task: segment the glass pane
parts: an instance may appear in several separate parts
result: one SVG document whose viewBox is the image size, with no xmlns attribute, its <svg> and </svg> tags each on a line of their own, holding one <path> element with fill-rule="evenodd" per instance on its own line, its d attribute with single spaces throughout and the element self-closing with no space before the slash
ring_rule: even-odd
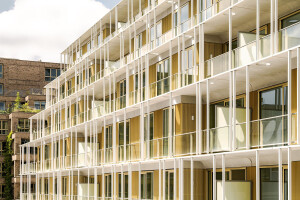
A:
<svg viewBox="0 0 300 200">
<path fill-rule="evenodd" d="M 260 186 L 261 184 L 260 192 L 261 200 L 277 200 L 278 198 L 278 168 L 261 168 L 260 171 Z"/>
<path fill-rule="evenodd" d="M 50 69 L 45 69 L 45 76 L 50 76 Z"/>
<path fill-rule="evenodd" d="M 182 23 L 188 20 L 189 18 L 189 3 L 186 4 L 186 5 L 181 8 L 181 21 L 180 22 Z"/>
<path fill-rule="evenodd" d="M 291 25 L 299 22 L 300 20 L 300 12 L 298 13 L 297 13 L 282 20 L 281 23 L 281 27 L 282 29 L 287 27 Z"/>
<path fill-rule="evenodd" d="M 266 118 L 282 115 L 282 87 L 277 87 L 279 88 L 274 88 L 269 90 L 263 91 L 260 94 L 260 117 L 261 119 Z"/>
</svg>

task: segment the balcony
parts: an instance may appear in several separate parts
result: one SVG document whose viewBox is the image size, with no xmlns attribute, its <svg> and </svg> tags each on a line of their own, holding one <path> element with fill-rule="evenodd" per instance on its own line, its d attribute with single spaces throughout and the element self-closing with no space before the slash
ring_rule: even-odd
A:
<svg viewBox="0 0 300 200">
<path fill-rule="evenodd" d="M 300 45 L 300 22 L 298 22 L 279 31 L 279 35 L 278 33 L 279 39 L 279 51 L 282 51 L 296 46 Z"/>
</svg>

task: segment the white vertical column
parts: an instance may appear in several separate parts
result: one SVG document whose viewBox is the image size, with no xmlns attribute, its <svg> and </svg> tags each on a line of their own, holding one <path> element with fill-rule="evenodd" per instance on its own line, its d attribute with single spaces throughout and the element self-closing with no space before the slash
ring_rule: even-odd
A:
<svg viewBox="0 0 300 200">
<path fill-rule="evenodd" d="M 300 127 L 299 129 L 300 122 L 300 48 L 297 48 L 297 57 L 296 55 L 297 61 L 297 126 L 298 124 L 297 129 L 297 143 L 299 146 L 300 142 Z"/>
<path fill-rule="evenodd" d="M 232 124 L 233 120 L 232 121 L 233 117 L 233 97 L 232 99 L 233 95 L 233 72 L 229 72 L 229 150 L 232 151 L 233 151 L 234 148 L 233 143 L 233 138 L 234 140 L 233 133 L 233 122 Z M 208 117 L 207 119 L 209 119 Z"/>
<path fill-rule="evenodd" d="M 236 71 L 233 71 L 232 73 L 233 77 L 232 82 L 232 94 L 233 92 L 232 97 L 233 111 L 232 116 L 233 114 L 232 124 L 233 138 L 232 142 L 233 146 L 232 150 L 235 151 L 237 147 L 236 146 Z"/>
<path fill-rule="evenodd" d="M 278 150 L 278 178 L 279 182 L 278 187 L 279 185 L 278 190 L 279 200 L 282 200 L 283 193 L 282 192 L 282 150 L 280 147 Z"/>
<path fill-rule="evenodd" d="M 177 183 L 176 185 L 177 181 L 177 174 L 176 163 L 176 159 L 174 159 L 174 165 L 173 163 L 174 167 L 174 184 L 175 182 L 174 187 L 174 192 L 173 194 L 174 200 L 178 199 L 177 198 Z"/>
<path fill-rule="evenodd" d="M 291 51 L 288 51 L 288 74 L 287 72 L 288 76 L 288 108 L 288 145 L 291 145 L 292 141 L 292 113 L 291 109 L 292 99 L 291 101 L 292 93 L 292 70 L 292 62 Z"/>
<path fill-rule="evenodd" d="M 256 200 L 260 200 L 260 163 L 259 156 L 259 152 L 260 151 L 256 150 Z"/>
<path fill-rule="evenodd" d="M 292 150 L 290 146 L 288 149 L 288 200 L 292 200 Z"/>
<path fill-rule="evenodd" d="M 214 153 L 213 158 L 213 182 L 212 180 L 213 184 L 213 200 L 216 200 L 216 156 Z"/>
<path fill-rule="evenodd" d="M 246 149 L 250 149 L 250 90 L 249 85 L 250 87 L 249 74 L 249 67 L 247 64 L 246 69 Z"/>
<path fill-rule="evenodd" d="M 226 198 L 225 193 L 226 195 L 225 191 L 226 191 L 225 185 L 226 187 L 225 183 L 226 173 L 225 175 L 226 165 L 225 154 L 222 154 L 222 191 L 223 189 L 222 194 L 223 192 L 222 196 L 223 198 L 221 199 L 225 200 L 226 199 L 225 196 Z"/>
<path fill-rule="evenodd" d="M 210 129 L 210 120 L 207 119 L 210 119 L 210 112 L 209 114 L 210 109 L 209 106 L 210 102 L 209 87 L 209 81 L 207 78 L 206 85 L 206 93 L 207 91 L 206 98 L 207 96 L 206 101 L 206 120 L 207 118 L 206 123 L 206 140 L 207 138 L 206 145 L 207 153 L 209 153 L 209 149 L 210 133 L 209 135 Z"/>
<path fill-rule="evenodd" d="M 232 66 L 232 55 L 231 57 L 232 49 L 232 8 L 230 8 L 229 11 L 229 44 L 228 59 L 228 70 L 230 70 Z"/>
<path fill-rule="evenodd" d="M 278 51 L 278 29 L 279 31 L 278 26 L 278 0 L 275 0 L 274 5 L 274 15 L 275 19 L 274 30 L 275 33 L 274 34 L 275 39 L 274 40 L 274 44 L 275 48 L 274 49 L 274 53 L 277 53 Z"/>
<path fill-rule="evenodd" d="M 191 199 L 193 200 L 194 198 L 194 161 L 192 156 L 191 161 L 191 192 L 190 190 L 191 194 Z"/>
<path fill-rule="evenodd" d="M 260 28 L 260 4 L 259 6 L 260 0 L 256 0 L 256 60 L 260 59 L 259 58 L 259 52 L 260 48 L 259 45 L 260 47 L 259 43 L 260 31 L 259 32 Z"/>
</svg>

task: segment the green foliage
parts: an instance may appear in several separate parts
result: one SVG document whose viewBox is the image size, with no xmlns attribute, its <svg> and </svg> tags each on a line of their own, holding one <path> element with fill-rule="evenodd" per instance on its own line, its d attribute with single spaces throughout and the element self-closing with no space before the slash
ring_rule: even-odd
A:
<svg viewBox="0 0 300 200">
<path fill-rule="evenodd" d="M 13 165 L 12 156 L 13 153 L 12 148 L 12 136 L 13 132 L 12 131 L 8 134 L 6 142 L 6 146 L 4 154 L 4 174 L 5 182 L 4 191 L 4 195 L 6 200 L 10 200 L 14 198 L 13 193 L 14 195 L 12 180 L 13 177 L 12 172 Z"/>
<path fill-rule="evenodd" d="M 14 110 L 18 110 L 20 107 L 20 97 L 19 92 L 17 92 L 17 96 L 15 100 L 14 109 Z"/>
</svg>

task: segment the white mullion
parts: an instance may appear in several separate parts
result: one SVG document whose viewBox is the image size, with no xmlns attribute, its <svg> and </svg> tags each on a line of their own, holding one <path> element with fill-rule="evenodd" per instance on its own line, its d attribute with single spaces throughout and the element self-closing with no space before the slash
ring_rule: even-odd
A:
<svg viewBox="0 0 300 200">
<path fill-rule="evenodd" d="M 251 127 L 250 120 L 250 91 L 249 84 L 250 86 L 249 75 L 249 67 L 247 64 L 246 69 L 246 149 L 250 149 L 250 125 Z"/>
<path fill-rule="evenodd" d="M 288 151 L 288 200 L 292 200 L 292 177 L 293 179 L 292 174 L 292 150 L 289 146 Z"/>
<path fill-rule="evenodd" d="M 279 167 L 278 172 L 278 180 L 279 182 L 278 187 L 279 185 L 278 190 L 279 200 L 282 200 L 283 195 L 282 192 L 282 179 L 283 181 L 282 176 L 282 150 L 280 147 L 278 150 L 278 169 Z"/>
<path fill-rule="evenodd" d="M 232 73 L 233 75 L 232 84 L 233 88 L 232 86 L 233 93 L 232 97 L 233 111 L 232 116 L 233 114 L 233 122 L 232 120 L 233 125 L 232 129 L 233 133 L 233 146 L 232 150 L 235 151 L 237 149 L 236 144 L 236 71 L 233 71 Z"/>
<path fill-rule="evenodd" d="M 260 151 L 256 150 L 256 200 L 260 200 L 260 165 L 259 152 Z"/>
<path fill-rule="evenodd" d="M 260 59 L 259 58 L 259 48 L 260 50 L 259 46 L 261 45 L 259 45 L 260 27 L 260 3 L 259 5 L 260 1 L 261 0 L 256 0 L 256 60 Z"/>
<path fill-rule="evenodd" d="M 172 153 L 172 148 L 174 144 L 173 139 L 173 135 L 175 130 L 173 130 L 172 121 L 173 123 L 172 106 L 173 108 L 172 103 L 172 96 L 173 92 L 171 90 L 169 100 L 169 115 L 168 124 L 169 122 L 168 127 L 169 127 L 168 142 L 168 157 L 169 157 L 173 156 L 175 152 L 173 151 Z M 174 112 L 174 116 L 175 118 L 175 114 Z"/>
<path fill-rule="evenodd" d="M 297 118 L 297 123 L 299 126 L 300 122 L 300 116 L 299 118 L 300 114 L 300 49 L 298 46 L 297 51 L 297 57 L 296 55 L 297 61 L 297 116 L 296 114 Z M 300 144 L 300 129 L 298 125 L 297 128 L 297 144 Z"/>
<path fill-rule="evenodd" d="M 174 164 L 173 162 L 174 168 L 174 183 L 177 183 L 177 174 L 176 163 L 176 159 L 174 159 Z M 173 195 L 174 199 L 175 200 L 177 199 L 177 184 L 174 184 L 174 191 Z"/>
<path fill-rule="evenodd" d="M 206 142 L 207 148 L 206 146 L 207 150 L 207 153 L 209 153 L 209 148 L 210 132 L 210 121 L 207 119 L 211 119 L 209 118 L 210 116 L 209 110 L 210 111 L 209 105 L 210 101 L 209 98 L 210 100 L 209 95 L 210 97 L 209 92 L 209 80 L 207 80 L 206 83 L 206 91 L 207 89 L 206 93 L 207 91 L 206 98 L 207 96 L 206 101 L 206 120 L 207 118 L 206 123 L 206 131 L 207 129 L 206 134 L 207 134 L 206 139 L 207 140 Z"/>
<path fill-rule="evenodd" d="M 292 60 L 291 51 L 288 51 L 288 74 L 288 97 L 292 97 Z M 291 106 L 292 102 L 291 99 L 293 98 L 288 98 L 288 145 L 291 145 L 292 141 L 292 115 Z"/>
<path fill-rule="evenodd" d="M 213 157 L 213 182 L 212 180 L 213 184 L 213 200 L 216 200 L 216 193 L 217 195 L 216 188 L 216 155 L 213 155 L 212 159 Z"/>
<path fill-rule="evenodd" d="M 162 181 L 161 173 L 162 169 L 161 171 L 161 161 L 160 159 L 158 163 L 159 165 L 159 198 L 157 199 L 161 200 L 161 185 L 162 187 L 161 179 Z M 164 179 L 163 182 L 164 184 Z M 141 199 L 141 196 L 140 197 Z"/>
<path fill-rule="evenodd" d="M 232 87 L 233 83 L 232 85 L 233 79 L 233 72 L 229 72 L 229 142 L 230 140 L 229 145 L 229 151 L 233 151 L 233 137 L 232 124 L 233 106 L 233 97 L 232 99 L 233 95 Z M 207 119 L 209 119 L 208 117 Z"/>
<path fill-rule="evenodd" d="M 225 193 L 226 195 L 225 180 L 226 176 L 225 172 L 226 166 L 225 154 L 222 154 L 222 199 L 225 200 L 226 198 Z"/>
<path fill-rule="evenodd" d="M 194 198 L 194 161 L 192 156 L 191 161 L 191 199 L 193 200 Z"/>
</svg>

